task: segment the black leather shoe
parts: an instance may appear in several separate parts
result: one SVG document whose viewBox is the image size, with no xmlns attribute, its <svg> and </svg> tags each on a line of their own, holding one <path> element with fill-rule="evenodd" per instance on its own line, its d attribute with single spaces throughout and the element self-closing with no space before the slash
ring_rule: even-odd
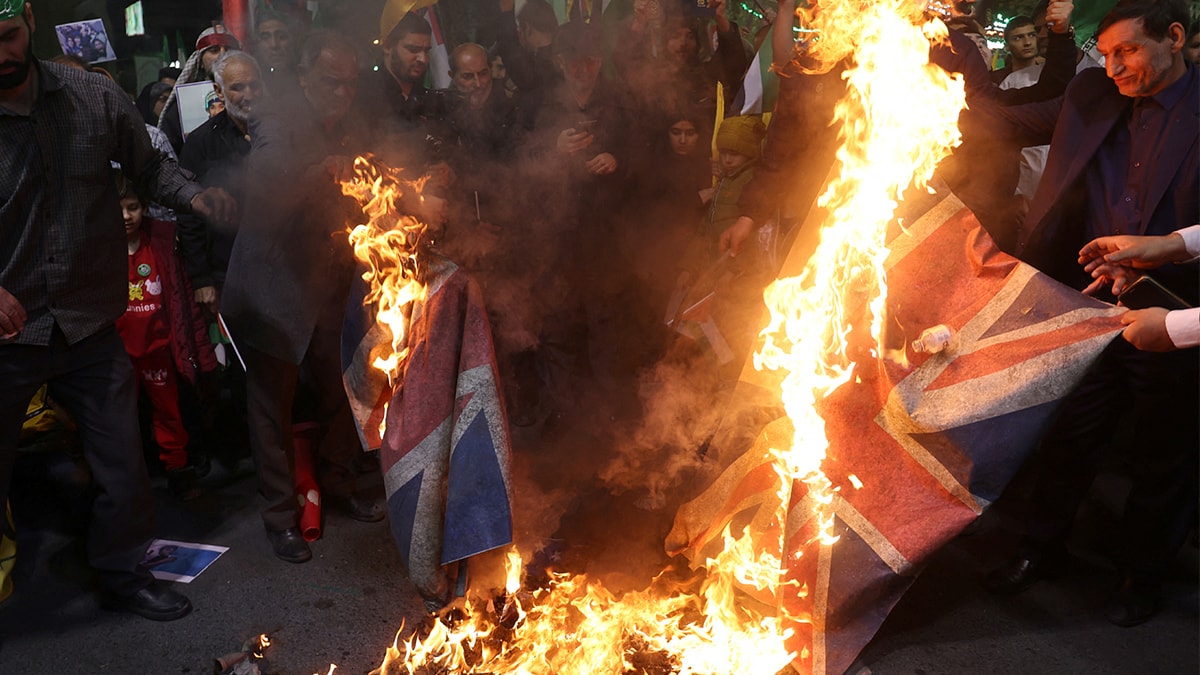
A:
<svg viewBox="0 0 1200 675">
<path fill-rule="evenodd" d="M 181 618 L 192 612 L 192 606 L 188 598 L 172 589 L 165 584 L 156 580 L 144 588 L 129 596 L 111 596 L 108 605 L 111 609 L 130 612 L 154 621 L 173 621 Z"/>
<path fill-rule="evenodd" d="M 1142 624 L 1157 614 L 1162 608 L 1161 587 L 1159 583 L 1133 577 L 1126 577 L 1110 601 L 1106 609 L 1106 617 L 1110 623 L 1123 627 L 1130 627 Z"/>
<path fill-rule="evenodd" d="M 208 476 L 211 471 L 211 460 L 207 452 L 189 449 L 189 456 L 188 465 L 193 471 L 195 478 L 202 479 Z"/>
<path fill-rule="evenodd" d="M 346 499 L 346 507 L 348 515 L 353 519 L 362 522 L 378 522 L 384 519 L 385 515 L 385 511 L 383 507 L 372 498 L 353 495 Z"/>
<path fill-rule="evenodd" d="M 1009 560 L 988 574 L 983 581 L 984 588 L 994 595 L 1011 596 L 1022 593 L 1038 581 L 1056 576 L 1061 566 L 1060 561 L 1048 556 L 1036 556 L 1021 554 Z"/>
<path fill-rule="evenodd" d="M 205 495 L 203 490 L 196 485 L 196 476 L 191 466 L 168 471 L 167 478 L 168 487 L 174 497 L 183 502 L 192 501 Z"/>
<path fill-rule="evenodd" d="M 301 563 L 309 561 L 312 557 L 310 548 L 297 527 L 291 527 L 281 531 L 267 530 L 267 535 L 276 556 L 285 561 L 293 563 Z"/>
</svg>

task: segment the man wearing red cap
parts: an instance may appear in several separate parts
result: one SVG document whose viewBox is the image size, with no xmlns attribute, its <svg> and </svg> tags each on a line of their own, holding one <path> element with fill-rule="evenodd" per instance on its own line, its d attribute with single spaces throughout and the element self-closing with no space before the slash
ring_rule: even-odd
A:
<svg viewBox="0 0 1200 675">
<path fill-rule="evenodd" d="M 219 57 L 228 51 L 241 49 L 237 39 L 222 26 L 218 24 L 203 31 L 197 39 L 196 48 L 186 63 L 176 83 L 180 85 L 212 79 L 212 66 Z M 178 110 L 178 101 L 174 92 L 161 113 L 158 126 L 165 133 L 177 155 L 181 152 L 184 140 L 184 133 Z"/>
<path fill-rule="evenodd" d="M 240 49 L 240 43 L 232 34 L 227 32 L 223 26 L 218 25 L 209 28 L 202 32 L 198 38 L 195 47 L 201 55 L 202 68 L 205 75 L 211 78 L 212 70 L 212 64 L 223 54 L 230 50 Z"/>
</svg>

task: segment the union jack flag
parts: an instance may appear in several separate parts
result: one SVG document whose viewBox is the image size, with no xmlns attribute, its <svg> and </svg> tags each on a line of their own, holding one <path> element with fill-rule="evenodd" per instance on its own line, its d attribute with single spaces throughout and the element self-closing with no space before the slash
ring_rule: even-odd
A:
<svg viewBox="0 0 1200 675">
<path fill-rule="evenodd" d="M 795 480 L 783 518 L 778 513 L 778 481 L 768 449 L 790 444 L 791 424 L 786 418 L 753 425 L 751 449 L 728 452 L 736 457 L 706 491 L 679 510 L 667 547 L 700 562 L 718 545 L 727 524 L 761 536 L 761 546 L 786 560 L 784 577 L 793 582 L 773 602 L 796 620 L 790 646 L 797 672 L 843 673 L 873 636 L 931 554 L 957 534 L 996 499 L 1046 430 L 1058 405 L 1120 329 L 1118 309 L 1082 295 L 996 249 L 971 213 L 952 197 L 938 204 L 892 242 L 887 266 L 892 332 L 910 342 L 925 328 L 941 324 L 951 328 L 957 342 L 938 354 L 907 354 L 907 363 L 881 361 L 862 368 L 821 404 L 830 445 L 823 469 L 837 490 L 831 506 L 839 541 L 827 546 L 814 542 L 816 510 L 804 483 Z M 739 385 L 745 398 L 777 404 L 778 397 L 746 375 Z"/>
<path fill-rule="evenodd" d="M 379 448 L 392 531 L 413 582 L 426 598 L 444 598 L 447 590 L 444 566 L 512 542 L 510 447 L 489 323 L 480 290 L 468 274 L 446 259 L 436 258 L 429 264 L 424 298 L 414 303 L 407 332 L 408 355 L 402 379 L 394 388 L 371 364 L 381 344 L 390 349 L 390 331 L 375 322 L 373 308 L 360 305 L 366 287 L 360 282 L 350 296 L 360 301 L 349 310 L 343 332 L 344 381 L 365 448 Z M 379 422 L 386 421 L 381 438 Z"/>
</svg>

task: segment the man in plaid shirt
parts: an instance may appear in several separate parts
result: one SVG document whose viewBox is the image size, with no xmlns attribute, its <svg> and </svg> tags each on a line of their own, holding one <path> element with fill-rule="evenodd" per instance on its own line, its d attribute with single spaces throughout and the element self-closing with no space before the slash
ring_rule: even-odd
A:
<svg viewBox="0 0 1200 675">
<path fill-rule="evenodd" d="M 138 189 L 168 207 L 220 221 L 232 219 L 235 203 L 221 190 L 202 190 L 170 159 L 153 149 L 141 118 L 127 96 L 109 79 L 34 58 L 30 38 L 35 26 L 31 5 L 20 0 L 0 0 L 0 504 L 6 501 L 20 426 L 29 399 L 44 382 L 77 422 L 97 490 L 89 536 L 89 557 L 112 607 L 160 621 L 179 619 L 192 609 L 187 598 L 155 580 L 139 564 L 154 534 L 154 501 L 141 448 L 132 368 L 113 323 L 125 310 L 127 292 L 125 240 L 117 193 L 109 174 L 115 160 Z"/>
</svg>

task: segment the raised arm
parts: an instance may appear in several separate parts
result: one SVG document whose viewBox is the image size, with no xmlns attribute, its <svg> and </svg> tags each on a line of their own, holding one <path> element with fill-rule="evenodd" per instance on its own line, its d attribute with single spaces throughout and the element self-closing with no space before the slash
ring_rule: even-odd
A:
<svg viewBox="0 0 1200 675">
<path fill-rule="evenodd" d="M 777 70 L 781 69 L 793 58 L 795 49 L 795 40 L 793 30 L 795 22 L 796 0 L 779 0 L 777 7 L 777 16 L 772 28 L 771 36 L 773 53 L 773 67 Z"/>
</svg>

